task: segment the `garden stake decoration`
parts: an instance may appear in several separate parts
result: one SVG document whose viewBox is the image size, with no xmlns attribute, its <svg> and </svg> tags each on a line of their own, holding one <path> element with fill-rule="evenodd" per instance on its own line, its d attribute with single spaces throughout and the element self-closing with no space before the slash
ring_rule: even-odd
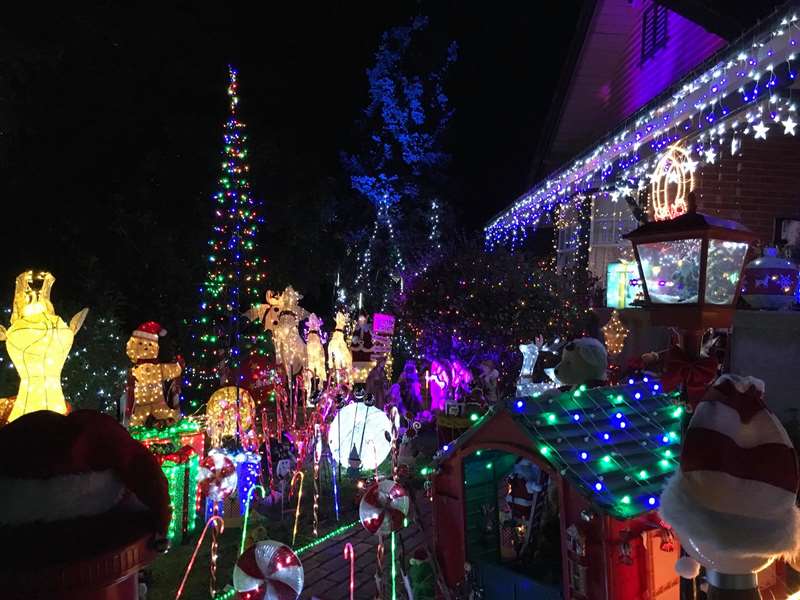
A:
<svg viewBox="0 0 800 600">
<path fill-rule="evenodd" d="M 249 520 L 250 511 L 254 490 L 260 490 L 262 499 L 267 495 L 264 487 L 260 485 L 253 485 L 248 492 L 247 497 L 245 512 L 243 524 L 239 555 L 243 554 Z"/>
<path fill-rule="evenodd" d="M 293 476 L 290 483 L 290 490 L 294 485 L 295 480 L 299 475 L 300 481 L 298 491 L 293 530 L 292 536 L 292 545 L 294 548 L 296 537 L 300 513 L 302 492 L 304 477 L 304 473 L 301 471 L 297 471 Z"/>
<path fill-rule="evenodd" d="M 355 553 L 351 542 L 345 543 L 344 552 L 344 559 L 350 561 L 350 569 L 349 590 L 349 594 L 350 600 L 354 600 L 354 591 L 355 575 L 354 571 L 355 561 Z"/>
<path fill-rule="evenodd" d="M 219 515 L 213 515 L 208 519 L 198 540 L 183 577 L 175 596 L 175 600 L 179 600 L 183 593 L 186 582 L 196 560 L 200 547 L 210 526 L 213 531 L 213 535 L 211 553 L 211 595 L 213 599 L 215 591 L 216 565 L 216 546 L 215 535 L 218 529 L 219 534 L 224 533 L 224 520 Z"/>
</svg>

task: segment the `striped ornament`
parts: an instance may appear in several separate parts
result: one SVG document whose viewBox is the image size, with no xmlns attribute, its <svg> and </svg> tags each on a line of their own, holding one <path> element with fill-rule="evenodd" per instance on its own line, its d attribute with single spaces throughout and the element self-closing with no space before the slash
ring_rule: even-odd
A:
<svg viewBox="0 0 800 600">
<path fill-rule="evenodd" d="M 289 547 L 279 542 L 268 540 L 258 542 L 244 551 L 237 561 L 233 575 L 233 585 L 240 600 L 297 600 L 302 592 L 304 583 L 304 570 L 298 557 Z"/>
<path fill-rule="evenodd" d="M 400 485 L 391 479 L 384 479 L 372 484 L 366 491 L 360 503 L 359 512 L 360 520 L 365 529 L 371 533 L 383 535 L 402 529 L 404 521 L 408 514 L 410 501 L 407 491 Z"/>
</svg>

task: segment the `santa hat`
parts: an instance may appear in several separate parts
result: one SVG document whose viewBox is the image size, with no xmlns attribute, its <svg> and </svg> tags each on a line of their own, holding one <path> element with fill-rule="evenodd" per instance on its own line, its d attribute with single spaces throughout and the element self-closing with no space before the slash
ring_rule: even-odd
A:
<svg viewBox="0 0 800 600">
<path fill-rule="evenodd" d="M 162 337 L 166 335 L 167 331 L 160 326 L 161 325 L 154 321 L 149 321 L 140 325 L 132 334 L 133 337 L 138 337 L 154 341 L 158 341 L 159 337 Z"/>
<path fill-rule="evenodd" d="M 770 557 L 797 553 L 800 537 L 800 513 L 795 505 L 800 478 L 795 450 L 784 428 L 763 402 L 764 384 L 759 379 L 723 374 L 707 392 L 695 410 L 684 437 L 679 470 L 668 481 L 661 498 L 660 514 L 674 529 L 684 544 L 690 544 L 696 551 L 717 557 L 716 562 L 748 557 Z"/>
<path fill-rule="evenodd" d="M 112 418 L 95 411 L 79 410 L 65 416 L 51 411 L 38 411 L 24 415 L 0 429 L 0 521 L 0 527 L 17 528 L 104 516 L 111 511 L 149 513 L 148 520 L 153 533 L 165 534 L 170 520 L 170 502 L 166 478 L 152 454 Z"/>
</svg>

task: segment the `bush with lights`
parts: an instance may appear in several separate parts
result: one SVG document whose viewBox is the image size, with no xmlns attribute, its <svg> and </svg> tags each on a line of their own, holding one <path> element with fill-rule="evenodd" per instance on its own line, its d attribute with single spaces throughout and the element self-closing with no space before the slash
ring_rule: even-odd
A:
<svg viewBox="0 0 800 600">
<path fill-rule="evenodd" d="M 591 322 L 589 308 L 594 280 L 584 268 L 569 272 L 557 272 L 551 259 L 536 259 L 521 251 L 511 253 L 500 248 L 488 254 L 481 245 L 473 242 L 460 245 L 447 252 L 449 256 L 432 266 L 428 274 L 414 283 L 406 293 L 405 301 L 398 309 L 411 342 L 411 351 L 416 357 L 432 360 L 444 357 L 456 357 L 466 365 L 475 366 L 482 360 L 492 360 L 499 372 L 499 397 L 508 393 L 521 366 L 520 345 L 541 334 L 548 338 L 560 337 L 569 339 L 587 333 Z"/>
</svg>

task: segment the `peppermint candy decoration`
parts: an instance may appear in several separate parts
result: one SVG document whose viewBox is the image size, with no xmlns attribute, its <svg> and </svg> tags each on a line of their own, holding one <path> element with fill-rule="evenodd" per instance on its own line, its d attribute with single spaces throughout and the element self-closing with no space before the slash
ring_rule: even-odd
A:
<svg viewBox="0 0 800 600">
<path fill-rule="evenodd" d="M 366 530 L 374 534 L 387 534 L 402 528 L 405 518 L 408 514 L 410 501 L 407 491 L 401 485 L 390 479 L 384 479 L 372 484 L 366 491 L 360 502 L 359 513 L 361 523 Z"/>
<path fill-rule="evenodd" d="M 212 451 L 200 463 L 198 473 L 198 482 L 201 492 L 208 498 L 214 502 L 221 502 L 231 495 L 236 488 L 237 482 L 236 465 L 230 457 L 219 451 Z"/>
<path fill-rule="evenodd" d="M 276 541 L 267 540 L 258 542 L 244 551 L 237 561 L 233 575 L 233 585 L 241 600 L 297 600 L 303 590 L 304 578 L 304 570 L 298 557 L 288 546 Z"/>
</svg>

